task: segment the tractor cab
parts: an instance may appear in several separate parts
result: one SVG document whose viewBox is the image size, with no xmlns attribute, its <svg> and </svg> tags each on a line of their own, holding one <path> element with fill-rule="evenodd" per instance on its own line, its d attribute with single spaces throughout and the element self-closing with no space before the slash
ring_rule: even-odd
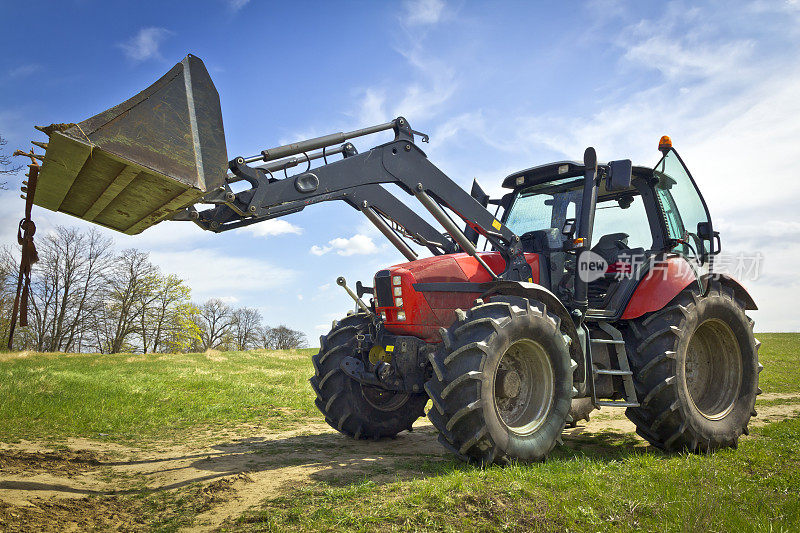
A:
<svg viewBox="0 0 800 533">
<path fill-rule="evenodd" d="M 587 272 L 589 316 L 607 319 L 621 316 L 638 284 L 660 258 L 678 256 L 699 281 L 708 270 L 709 256 L 719 251 L 719 238 L 711 229 L 711 221 L 704 201 L 691 176 L 675 150 L 670 145 L 655 168 L 632 166 L 630 180 L 621 186 L 609 186 L 609 165 L 598 165 L 597 195 L 589 229 L 591 257 L 596 270 Z M 520 237 L 524 251 L 538 255 L 540 283 L 566 302 L 574 296 L 575 270 L 579 264 L 575 238 L 581 231 L 585 168 L 580 162 L 562 161 L 535 167 L 512 174 L 504 180 L 503 186 L 512 189 L 499 203 L 505 210 L 501 221 Z"/>
</svg>

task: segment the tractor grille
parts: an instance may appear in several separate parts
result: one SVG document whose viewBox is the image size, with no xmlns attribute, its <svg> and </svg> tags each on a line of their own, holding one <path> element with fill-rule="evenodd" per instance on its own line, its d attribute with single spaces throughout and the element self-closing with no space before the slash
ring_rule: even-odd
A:
<svg viewBox="0 0 800 533">
<path fill-rule="evenodd" d="M 380 270 L 375 276 L 375 292 L 376 302 L 378 307 L 389 307 L 393 306 L 393 300 L 391 286 L 391 272 L 388 270 Z"/>
</svg>

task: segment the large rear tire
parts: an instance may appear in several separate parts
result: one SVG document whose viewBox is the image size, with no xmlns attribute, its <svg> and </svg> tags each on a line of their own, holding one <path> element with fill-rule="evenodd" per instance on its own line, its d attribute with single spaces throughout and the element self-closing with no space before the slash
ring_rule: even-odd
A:
<svg viewBox="0 0 800 533">
<path fill-rule="evenodd" d="M 370 320 L 365 313 L 351 315 L 336 323 L 330 333 L 320 338 L 320 351 L 311 358 L 316 372 L 309 381 L 317 396 L 315 403 L 329 425 L 341 433 L 356 439 L 377 439 L 394 436 L 404 430 L 410 430 L 414 421 L 424 415 L 424 408 L 428 399 L 425 394 L 412 394 L 388 391 L 374 387 L 365 386 L 349 377 L 340 369 L 340 362 L 345 357 L 358 357 L 356 349 L 357 335 L 368 333 Z"/>
<path fill-rule="evenodd" d="M 499 297 L 488 303 L 480 303 L 465 313 L 457 310 L 457 321 L 447 330 L 442 330 L 444 347 L 430 356 L 434 375 L 425 385 L 433 404 L 427 415 L 439 432 L 439 443 L 462 459 L 486 465 L 511 459 L 528 460 L 543 460 L 560 440 L 574 392 L 573 373 L 577 365 L 571 360 L 567 337 L 560 332 L 558 316 L 547 312 L 543 304 L 521 298 Z"/>
<path fill-rule="evenodd" d="M 735 447 L 740 436 L 745 433 L 751 416 L 755 416 L 756 395 L 760 393 L 758 377 L 762 367 L 757 360 L 759 343 L 753 336 L 753 321 L 746 316 L 744 303 L 738 300 L 732 290 L 715 282 L 706 297 L 701 296 L 695 288 L 687 288 L 663 309 L 628 322 L 627 339 L 632 347 L 629 351 L 640 407 L 626 409 L 626 415 L 637 427 L 637 433 L 654 446 L 670 451 L 687 450 L 693 452 L 702 452 L 724 447 Z"/>
</svg>

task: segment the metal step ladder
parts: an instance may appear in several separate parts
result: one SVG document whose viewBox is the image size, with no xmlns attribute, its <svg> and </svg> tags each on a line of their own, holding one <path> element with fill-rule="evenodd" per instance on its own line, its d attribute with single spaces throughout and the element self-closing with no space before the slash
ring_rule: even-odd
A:
<svg viewBox="0 0 800 533">
<path fill-rule="evenodd" d="M 599 328 L 609 335 L 612 339 L 591 339 L 591 343 L 596 345 L 599 344 L 612 345 L 613 351 L 616 355 L 618 369 L 600 369 L 593 367 L 593 377 L 600 375 L 618 376 L 622 377 L 623 381 L 625 396 L 625 400 L 597 400 L 593 390 L 593 400 L 595 405 L 599 407 L 603 406 L 618 407 L 639 407 L 639 403 L 637 397 L 633 380 L 633 373 L 630 368 L 625 347 L 625 343 L 619 330 L 615 328 L 606 322 L 598 322 Z"/>
</svg>

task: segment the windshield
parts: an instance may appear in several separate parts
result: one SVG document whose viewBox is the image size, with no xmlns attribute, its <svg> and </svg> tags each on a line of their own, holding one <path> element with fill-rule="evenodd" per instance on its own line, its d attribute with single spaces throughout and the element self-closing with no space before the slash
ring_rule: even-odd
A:
<svg viewBox="0 0 800 533">
<path fill-rule="evenodd" d="M 552 228 L 562 229 L 567 219 L 577 219 L 579 215 L 583 178 L 570 177 L 534 186 L 526 189 L 516 196 L 508 212 L 505 223 L 508 228 L 516 234 L 521 236 L 527 232 Z"/>
<path fill-rule="evenodd" d="M 583 185 L 583 179 L 572 177 L 534 186 L 524 190 L 516 196 L 509 210 L 505 223 L 514 233 L 521 236 L 528 232 L 555 228 L 561 231 L 567 219 L 575 219 L 579 217 Z M 627 247 L 650 249 L 653 241 L 645 207 L 640 194 L 635 188 L 623 193 L 609 193 L 603 188 L 598 199 L 594 223 L 592 245 L 596 244 L 603 235 L 624 235 L 624 241 Z"/>
</svg>

